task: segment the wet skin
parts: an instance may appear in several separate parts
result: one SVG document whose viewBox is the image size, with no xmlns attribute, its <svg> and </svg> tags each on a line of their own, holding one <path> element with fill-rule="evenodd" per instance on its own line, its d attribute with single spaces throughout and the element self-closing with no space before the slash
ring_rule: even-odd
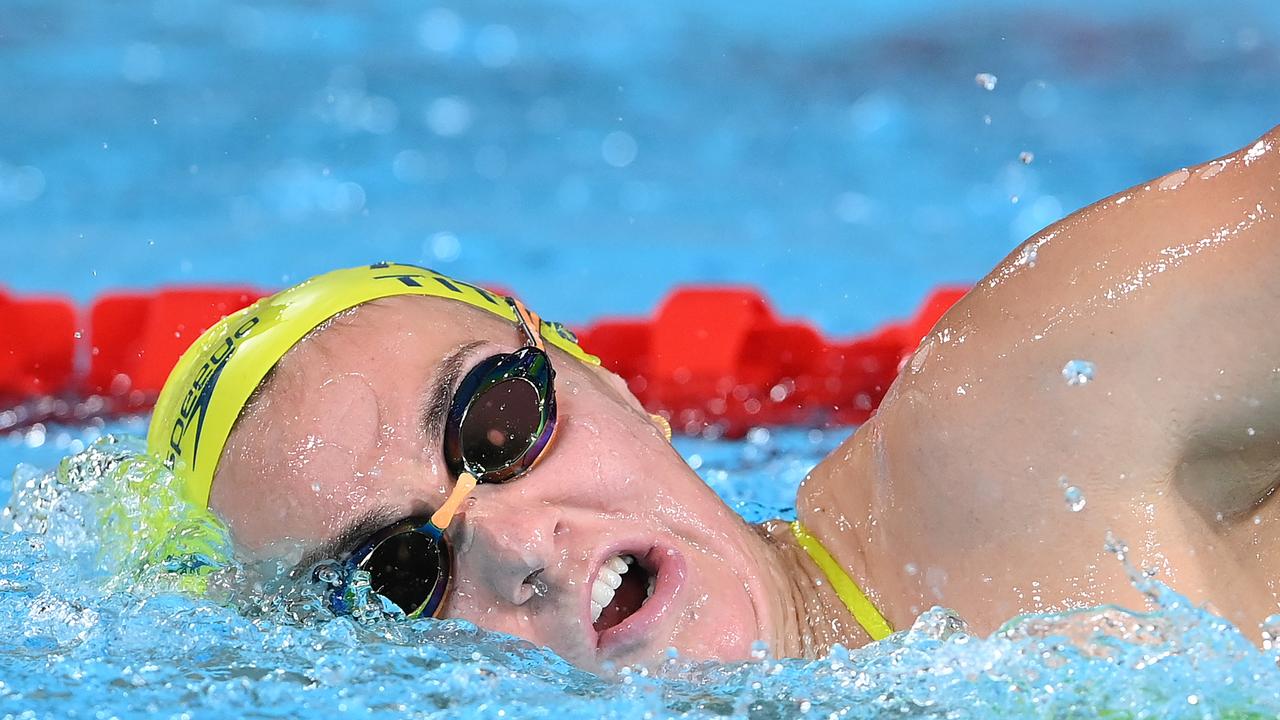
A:
<svg viewBox="0 0 1280 720">
<path fill-rule="evenodd" d="M 1198 603 L 1207 603 L 1255 639 L 1258 622 L 1278 611 L 1280 505 L 1269 499 L 1280 475 L 1280 129 L 1224 158 L 1157 178 L 1083 209 L 1026 241 L 944 317 L 920 345 L 874 417 L 809 476 L 798 498 L 801 516 L 865 585 L 897 628 L 934 604 L 955 608 L 978 632 L 989 632 L 1016 614 L 1115 603 L 1138 610 L 1145 606 L 1115 557 L 1104 550 L 1107 530 L 1130 547 L 1129 559 Z M 1061 372 L 1073 358 L 1095 363 L 1094 381 L 1071 387 Z M 1072 512 L 1060 483 L 1079 489 L 1085 506 Z"/>
<path fill-rule="evenodd" d="M 673 646 L 702 657 L 743 658 L 758 638 L 795 655 L 825 642 L 794 632 L 786 594 L 805 573 L 791 570 L 795 555 L 781 557 L 762 532 L 747 525 L 708 489 L 676 453 L 616 376 L 579 362 L 552 347 L 559 417 L 556 438 L 532 470 L 507 484 L 480 484 L 447 530 L 455 552 L 454 583 L 443 613 L 548 646 L 579 666 L 597 667 L 605 660 L 630 663 L 653 660 Z M 488 355 L 516 350 L 522 342 L 513 324 L 463 304 L 435 298 L 397 297 L 371 302 L 343 315 L 286 354 L 259 396 L 242 415 L 219 464 L 210 505 L 228 524 L 238 546 L 249 556 L 306 564 L 350 549 L 339 544 L 328 553 L 316 549 L 346 534 L 355 546 L 363 537 L 404 517 L 428 514 L 442 503 L 454 480 L 446 471 L 439 428 L 423 427 L 423 408 L 442 384 L 449 397 L 460 376 Z M 657 575 L 654 596 L 624 624 L 600 634 L 593 630 L 589 606 L 592 581 L 608 557 L 630 553 Z M 458 357 L 456 373 L 441 372 L 442 358 Z M 363 532 L 343 532 L 363 518 Z"/>
<path fill-rule="evenodd" d="M 1236 154 L 1135 187 L 1076 213 L 1031 239 L 992 272 L 928 334 L 875 416 L 812 472 L 796 498 L 801 518 L 870 594 L 896 628 L 936 603 L 954 608 L 981 633 L 1020 613 L 1111 603 L 1143 608 L 1117 560 L 1103 549 L 1107 530 L 1128 543 L 1131 558 L 1197 602 L 1207 602 L 1246 631 L 1277 609 L 1277 561 L 1267 559 L 1280 531 L 1277 504 L 1266 501 L 1280 475 L 1280 230 L 1280 136 L 1274 133 Z M 556 440 L 533 471 L 508 484 L 479 486 L 448 531 L 454 543 L 456 579 L 444 612 L 548 647 L 588 669 L 605 661 L 652 662 L 673 645 L 689 658 L 745 658 L 754 640 L 765 640 L 779 656 L 817 655 L 834 642 L 860 646 L 867 638 L 779 522 L 753 529 L 725 507 L 670 448 L 619 379 L 553 350 L 560 418 Z M 440 505 L 453 482 L 444 468 L 438 429 L 422 427 L 423 399 L 457 378 L 440 372 L 441 360 L 462 350 L 460 373 L 493 352 L 510 352 L 520 344 L 513 326 L 477 309 L 432 298 L 401 297 L 372 302 L 342 316 L 288 353 L 237 425 L 219 465 L 210 502 L 246 555 L 309 562 L 360 519 L 368 532 Z M 659 576 L 654 597 L 622 626 L 597 634 L 588 610 L 591 583 L 603 561 L 617 553 L 634 554 Z M 1086 385 L 1068 386 L 1061 369 L 1072 358 L 1093 361 L 1097 376 Z M 1086 499 L 1082 510 L 1069 510 L 1060 477 Z"/>
</svg>

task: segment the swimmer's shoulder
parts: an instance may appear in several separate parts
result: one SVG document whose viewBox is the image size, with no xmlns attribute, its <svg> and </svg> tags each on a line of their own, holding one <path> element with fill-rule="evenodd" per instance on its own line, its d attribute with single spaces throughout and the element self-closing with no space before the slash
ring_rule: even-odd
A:
<svg viewBox="0 0 1280 720">
<path fill-rule="evenodd" d="M 1037 234 L 1013 252 L 952 309 L 923 341 L 879 411 L 889 464 L 942 486 L 964 485 L 973 489 L 1034 475 L 1079 474 L 1106 479 L 1107 485 L 1131 492 L 1200 489 L 1193 501 L 1210 514 L 1235 512 L 1257 500 L 1275 481 L 1275 460 L 1280 441 L 1280 337 L 1274 321 L 1280 304 L 1280 127 L 1228 155 L 1139 184 L 1074 213 Z M 1238 467 L 1245 457 L 1254 458 L 1231 471 L 1240 481 L 1208 482 L 1228 459 Z M 1198 468 L 1189 480 L 1188 463 Z"/>
</svg>

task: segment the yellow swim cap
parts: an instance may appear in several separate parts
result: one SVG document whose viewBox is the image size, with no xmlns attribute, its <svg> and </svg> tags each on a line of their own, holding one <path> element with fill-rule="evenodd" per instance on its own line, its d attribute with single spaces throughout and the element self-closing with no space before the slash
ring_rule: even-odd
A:
<svg viewBox="0 0 1280 720">
<path fill-rule="evenodd" d="M 408 264 L 380 263 L 329 272 L 280 292 L 222 319 L 201 335 L 180 358 L 159 395 L 148 433 L 147 450 L 174 470 L 181 497 L 199 507 L 207 506 L 214 475 L 222 450 L 243 406 L 270 369 L 307 333 L 337 313 L 374 299 L 400 295 L 419 295 L 459 300 L 514 322 L 516 313 L 504 299 L 476 286 L 455 280 L 430 269 Z M 599 365 L 599 359 L 580 349 L 573 334 L 558 323 L 542 322 L 542 334 L 545 340 L 584 362 Z"/>
</svg>

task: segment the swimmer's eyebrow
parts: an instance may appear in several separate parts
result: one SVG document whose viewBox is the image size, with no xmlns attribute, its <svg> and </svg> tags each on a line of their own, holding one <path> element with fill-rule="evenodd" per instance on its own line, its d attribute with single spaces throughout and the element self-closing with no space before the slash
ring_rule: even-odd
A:
<svg viewBox="0 0 1280 720">
<path fill-rule="evenodd" d="M 364 511 L 349 521 L 333 536 L 320 545 L 308 551 L 296 567 L 300 569 L 307 569 L 324 560 L 336 560 L 344 557 L 356 548 L 357 544 L 394 522 L 399 514 L 398 510 L 389 506 L 379 506 Z"/>
<path fill-rule="evenodd" d="M 428 387 L 421 412 L 421 425 L 428 443 L 442 436 L 442 426 L 451 402 L 450 396 L 468 356 L 477 348 L 487 344 L 482 339 L 461 346 L 444 357 L 437 367 L 433 381 Z"/>
</svg>

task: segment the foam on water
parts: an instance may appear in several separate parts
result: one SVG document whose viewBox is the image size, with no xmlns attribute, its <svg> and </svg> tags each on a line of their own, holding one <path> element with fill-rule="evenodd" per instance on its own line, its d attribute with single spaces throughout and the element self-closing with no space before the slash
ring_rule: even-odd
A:
<svg viewBox="0 0 1280 720">
<path fill-rule="evenodd" d="M 673 656 L 656 669 L 616 668 L 601 677 L 575 669 L 545 649 L 455 620 L 355 622 L 326 612 L 311 582 L 293 580 L 275 568 L 245 567 L 230 559 L 225 529 L 206 512 L 182 508 L 167 522 L 156 521 L 159 507 L 174 511 L 165 471 L 139 455 L 137 440 L 108 438 L 63 461 L 54 473 L 19 466 L 0 535 L 0 717 L 299 717 L 314 713 L 377 717 L 850 717 L 1275 717 L 1280 711 L 1280 680 L 1276 650 L 1259 651 L 1242 632 L 1150 579 L 1134 576 L 1153 603 L 1148 615 L 1108 607 L 1015 619 L 989 638 L 970 635 L 962 620 L 940 607 L 923 614 L 911 629 L 858 651 L 838 647 L 821 660 L 774 659 L 763 649 L 748 663 L 689 663 Z M 796 485 L 813 463 L 843 439 L 845 432 L 773 431 L 741 442 L 681 440 L 681 450 L 728 501 L 753 520 L 784 512 Z M 202 593 L 184 592 L 184 576 L 168 570 L 193 564 L 216 567 Z"/>
</svg>

